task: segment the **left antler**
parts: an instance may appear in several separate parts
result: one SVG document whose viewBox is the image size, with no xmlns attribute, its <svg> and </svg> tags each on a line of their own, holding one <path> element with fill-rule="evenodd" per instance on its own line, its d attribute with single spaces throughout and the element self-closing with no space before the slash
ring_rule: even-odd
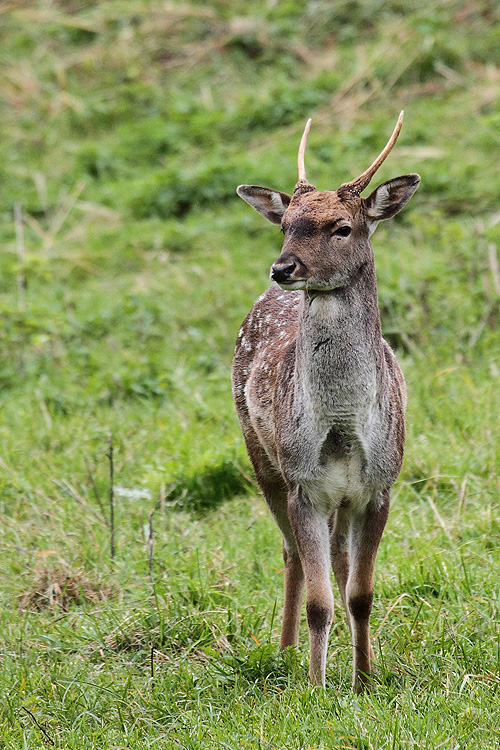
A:
<svg viewBox="0 0 500 750">
<path fill-rule="evenodd" d="M 297 161 L 298 165 L 298 181 L 294 190 L 294 195 L 316 190 L 314 186 L 310 184 L 306 177 L 305 164 L 304 160 L 306 145 L 312 119 L 310 117 L 306 124 L 301 140 L 299 148 Z"/>
</svg>

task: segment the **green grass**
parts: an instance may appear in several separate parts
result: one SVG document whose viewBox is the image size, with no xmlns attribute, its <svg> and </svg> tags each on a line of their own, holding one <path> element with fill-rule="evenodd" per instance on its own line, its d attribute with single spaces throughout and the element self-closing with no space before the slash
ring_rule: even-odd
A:
<svg viewBox="0 0 500 750">
<path fill-rule="evenodd" d="M 1 122 L 0 155 L 0 646 L 0 747 L 121 748 L 388 748 L 497 748 L 500 741 L 499 439 L 500 318 L 499 243 L 500 48 L 498 8 L 485 0 L 425 2 L 417 9 L 407 0 L 236 2 L 25 2 L 13 0 L 0 9 Z M 409 391 L 407 451 L 403 473 L 394 490 L 392 514 L 378 555 L 372 628 L 376 658 L 374 691 L 360 698 L 351 693 L 351 656 L 345 616 L 338 605 L 330 639 L 326 693 L 308 686 L 305 615 L 298 653 L 277 651 L 283 585 L 279 534 L 257 493 L 230 398 L 229 372 L 236 331 L 252 303 L 268 284 L 268 268 L 280 250 L 280 234 L 234 196 L 239 183 L 265 184 L 290 192 L 296 180 L 296 150 L 306 117 L 314 118 L 307 158 L 308 176 L 320 189 L 333 188 L 364 170 L 384 144 L 402 107 L 406 114 L 400 142 L 380 171 L 380 180 L 418 170 L 422 185 L 404 212 L 373 235 L 383 328 L 404 369 Z M 116 556 L 110 561 L 108 435 L 114 444 Z M 149 517 L 153 510 L 153 566 L 149 567 Z"/>
</svg>

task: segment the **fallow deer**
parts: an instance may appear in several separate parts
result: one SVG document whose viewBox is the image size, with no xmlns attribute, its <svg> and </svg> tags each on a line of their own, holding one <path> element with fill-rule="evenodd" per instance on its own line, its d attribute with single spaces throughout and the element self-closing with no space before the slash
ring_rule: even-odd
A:
<svg viewBox="0 0 500 750">
<path fill-rule="evenodd" d="M 329 570 L 331 564 L 348 617 L 353 651 L 353 686 L 359 693 L 369 682 L 371 654 L 369 631 L 375 557 L 389 512 L 390 490 L 400 472 L 404 452 L 406 391 L 404 379 L 393 353 L 381 333 L 373 252 L 369 238 L 380 220 L 389 219 L 401 210 L 418 187 L 420 176 L 413 173 L 384 182 L 366 198 L 360 196 L 394 146 L 402 125 L 402 111 L 392 136 L 381 154 L 363 174 L 333 191 L 318 191 L 306 178 L 304 155 L 311 120 L 307 122 L 298 152 L 298 181 L 292 195 L 264 187 L 241 184 L 236 193 L 272 223 L 280 225 L 285 236 L 282 252 L 269 271 L 274 283 L 257 301 L 239 330 L 232 373 L 233 393 L 246 445 L 259 485 L 283 537 L 284 577 L 284 605 L 280 647 L 296 646 L 304 584 L 310 641 L 310 678 L 313 684 L 324 686 L 328 637 L 333 615 L 333 599 Z"/>
</svg>

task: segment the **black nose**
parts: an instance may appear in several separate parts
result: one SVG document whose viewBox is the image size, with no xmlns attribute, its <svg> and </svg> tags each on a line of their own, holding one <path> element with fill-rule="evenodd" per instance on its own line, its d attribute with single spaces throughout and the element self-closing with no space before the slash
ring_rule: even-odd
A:
<svg viewBox="0 0 500 750">
<path fill-rule="evenodd" d="M 296 268 L 296 262 L 288 262 L 281 264 L 274 264 L 271 268 L 271 273 L 270 275 L 273 280 L 278 282 L 286 282 L 291 276 Z"/>
</svg>

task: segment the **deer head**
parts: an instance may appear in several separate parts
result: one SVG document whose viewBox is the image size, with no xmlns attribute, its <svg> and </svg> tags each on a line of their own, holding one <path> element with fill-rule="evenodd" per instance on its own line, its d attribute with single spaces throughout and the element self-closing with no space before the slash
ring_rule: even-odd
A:
<svg viewBox="0 0 500 750">
<path fill-rule="evenodd" d="M 364 264 L 373 260 L 373 253 L 369 239 L 379 221 L 391 218 L 403 208 L 417 188 L 420 181 L 419 174 L 410 174 L 394 178 L 381 184 L 365 199 L 361 194 L 392 149 L 398 137 L 404 116 L 402 111 L 393 133 L 386 146 L 370 167 L 357 178 L 333 191 L 319 191 L 306 180 L 304 156 L 311 120 L 307 122 L 299 148 L 298 159 L 298 181 L 292 195 L 264 187 L 243 184 L 237 188 L 237 194 L 271 222 L 280 225 L 285 237 L 282 252 L 271 268 L 270 277 L 284 289 L 305 289 L 315 292 L 328 291 L 347 286 Z"/>
</svg>

